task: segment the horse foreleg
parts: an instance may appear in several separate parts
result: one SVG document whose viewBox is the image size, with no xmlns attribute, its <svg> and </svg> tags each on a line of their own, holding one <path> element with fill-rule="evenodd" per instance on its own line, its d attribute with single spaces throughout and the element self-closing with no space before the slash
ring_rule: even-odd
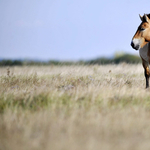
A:
<svg viewBox="0 0 150 150">
<path fill-rule="evenodd" d="M 146 81 L 146 88 L 150 87 L 149 86 L 149 78 L 150 74 L 149 65 L 147 61 L 145 61 L 142 57 L 142 63 L 144 68 L 144 72 Z"/>
<path fill-rule="evenodd" d="M 149 88 L 149 69 L 146 68 L 145 71 L 146 84 L 146 88 Z"/>
</svg>

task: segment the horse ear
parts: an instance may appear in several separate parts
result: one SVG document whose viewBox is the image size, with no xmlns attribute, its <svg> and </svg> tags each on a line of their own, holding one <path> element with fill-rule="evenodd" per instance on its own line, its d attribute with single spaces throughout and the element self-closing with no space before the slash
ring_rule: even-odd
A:
<svg viewBox="0 0 150 150">
<path fill-rule="evenodd" d="M 149 22 L 149 19 L 146 14 L 144 14 L 143 19 L 143 21 L 148 22 Z"/>
<path fill-rule="evenodd" d="M 139 16 L 141 20 L 142 21 L 143 21 L 143 17 L 139 14 Z"/>
</svg>

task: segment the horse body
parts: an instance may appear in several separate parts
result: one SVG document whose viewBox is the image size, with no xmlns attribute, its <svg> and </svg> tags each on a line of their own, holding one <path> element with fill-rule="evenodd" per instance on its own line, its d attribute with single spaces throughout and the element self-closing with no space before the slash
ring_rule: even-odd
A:
<svg viewBox="0 0 150 150">
<path fill-rule="evenodd" d="M 142 60 L 142 64 L 144 68 L 144 70 L 146 81 L 146 88 L 150 87 L 149 86 L 150 68 L 149 70 L 150 58 L 150 14 L 145 15 L 145 13 L 143 17 L 140 16 L 140 18 L 142 22 L 138 28 L 135 34 L 132 39 L 131 44 L 131 45 L 134 49 L 139 50 L 139 53 Z"/>
<path fill-rule="evenodd" d="M 139 49 L 139 54 L 142 59 L 148 63 L 149 63 L 148 51 L 149 52 L 150 51 L 149 48 L 149 43 L 147 43 L 144 47 Z"/>
</svg>

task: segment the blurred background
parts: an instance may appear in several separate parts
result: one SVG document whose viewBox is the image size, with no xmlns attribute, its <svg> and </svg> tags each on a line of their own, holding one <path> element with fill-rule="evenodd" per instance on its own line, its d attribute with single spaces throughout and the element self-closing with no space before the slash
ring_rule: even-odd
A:
<svg viewBox="0 0 150 150">
<path fill-rule="evenodd" d="M 86 60 L 102 58 L 111 58 L 121 53 L 126 53 L 134 55 L 138 55 L 138 51 L 133 50 L 130 45 L 131 40 L 140 22 L 139 14 L 150 13 L 149 0 L 112 0 L 114 1 L 108 0 L 27 0 L 23 1 L 17 0 L 0 0 L 0 59 L 27 59 L 47 61 L 51 60 L 70 61 Z"/>
</svg>

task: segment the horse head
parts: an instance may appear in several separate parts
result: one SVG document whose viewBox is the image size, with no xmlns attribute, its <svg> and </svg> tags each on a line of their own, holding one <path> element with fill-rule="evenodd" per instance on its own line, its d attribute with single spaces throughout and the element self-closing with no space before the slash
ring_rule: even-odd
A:
<svg viewBox="0 0 150 150">
<path fill-rule="evenodd" d="M 139 50 L 139 49 L 144 47 L 149 41 L 150 43 L 150 14 L 145 14 L 142 16 L 139 15 L 142 22 L 139 26 L 135 34 L 132 39 L 131 44 L 131 45 L 134 49 Z"/>
</svg>

